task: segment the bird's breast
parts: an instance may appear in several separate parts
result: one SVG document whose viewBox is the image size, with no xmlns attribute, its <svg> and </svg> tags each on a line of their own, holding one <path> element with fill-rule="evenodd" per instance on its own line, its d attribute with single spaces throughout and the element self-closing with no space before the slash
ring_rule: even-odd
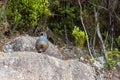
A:
<svg viewBox="0 0 120 80">
<path fill-rule="evenodd" d="M 40 49 L 41 48 L 45 48 L 46 44 L 47 45 L 45 41 L 40 41 L 39 44 Z"/>
</svg>

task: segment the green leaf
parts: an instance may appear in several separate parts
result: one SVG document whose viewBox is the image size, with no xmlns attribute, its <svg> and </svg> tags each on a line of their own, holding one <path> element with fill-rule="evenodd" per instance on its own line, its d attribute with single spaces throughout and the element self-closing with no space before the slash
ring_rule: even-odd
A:
<svg viewBox="0 0 120 80">
<path fill-rule="evenodd" d="M 93 0 L 91 1 L 95 4 L 97 4 L 97 0 Z"/>
</svg>

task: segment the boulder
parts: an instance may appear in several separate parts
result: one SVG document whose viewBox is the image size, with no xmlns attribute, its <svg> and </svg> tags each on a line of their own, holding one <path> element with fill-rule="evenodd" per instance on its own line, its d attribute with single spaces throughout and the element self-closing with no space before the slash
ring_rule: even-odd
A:
<svg viewBox="0 0 120 80">
<path fill-rule="evenodd" d="M 95 80 L 95 73 L 94 68 L 89 65 L 82 63 L 77 60 L 63 60 L 44 54 L 39 54 L 36 52 L 12 52 L 12 54 L 1 53 L 3 54 L 1 55 L 0 56 L 0 80 Z"/>
<path fill-rule="evenodd" d="M 21 37 L 17 37 L 11 41 L 4 44 L 3 49 L 3 51 L 7 53 L 11 53 L 19 51 L 26 51 L 37 52 L 37 50 L 35 48 L 35 43 L 38 38 L 38 37 L 24 36 L 19 36 Z M 49 46 L 47 50 L 45 51 L 47 52 L 43 52 L 41 53 L 45 54 L 56 57 L 57 58 L 62 59 L 62 54 L 60 54 L 60 52 L 58 48 L 50 42 L 49 41 Z"/>
<path fill-rule="evenodd" d="M 18 51 L 36 51 L 35 46 L 35 42 L 37 38 L 37 37 L 23 36 L 19 36 L 21 37 L 17 37 L 11 41 L 4 44 L 3 49 L 4 52 L 9 53 L 10 53 Z"/>
</svg>

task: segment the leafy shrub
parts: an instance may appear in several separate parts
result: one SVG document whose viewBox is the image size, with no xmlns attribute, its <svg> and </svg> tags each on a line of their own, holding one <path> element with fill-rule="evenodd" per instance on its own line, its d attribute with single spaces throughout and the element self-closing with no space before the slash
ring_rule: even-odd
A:
<svg viewBox="0 0 120 80">
<path fill-rule="evenodd" d="M 5 21 L 5 15 L 6 17 L 5 12 L 1 7 L 0 9 L 0 27 L 1 27 L 3 22 Z"/>
<path fill-rule="evenodd" d="M 12 28 L 16 28 L 20 29 L 18 28 L 23 28 L 27 29 L 31 27 L 35 27 L 33 26 L 37 25 L 38 22 L 41 16 L 46 16 L 50 14 L 50 12 L 48 8 L 49 4 L 48 0 L 8 0 L 7 9 L 6 7 L 7 12 L 7 16 L 9 23 L 14 27 Z"/>
<path fill-rule="evenodd" d="M 107 63 L 110 68 L 114 67 L 118 61 L 119 63 L 120 61 L 120 53 L 116 47 L 113 51 L 108 51 L 106 52 L 108 56 Z"/>
<path fill-rule="evenodd" d="M 76 21 L 78 17 L 75 17 L 78 15 L 76 14 L 78 10 L 79 11 L 74 4 L 66 1 L 55 0 L 51 0 L 50 3 L 50 9 L 54 16 L 51 16 L 49 19 L 49 23 L 48 23 L 52 30 L 53 30 L 54 34 L 60 37 L 62 35 L 63 36 L 65 32 L 64 27 L 65 24 L 66 26 L 67 31 L 66 29 L 66 31 L 68 35 L 68 38 L 72 37 L 71 36 L 71 34 L 75 24 L 76 24 L 75 21 Z"/>
<path fill-rule="evenodd" d="M 4 8 L 2 7 L 5 5 L 1 4 L 0 5 L 0 38 L 4 37 L 4 33 L 8 30 L 8 24 L 6 18 L 6 12 Z M 1 2 L 0 1 L 0 3 L 1 3 Z"/>
<path fill-rule="evenodd" d="M 75 26 L 73 30 L 72 34 L 75 38 L 78 44 L 78 47 L 83 47 L 83 46 L 85 42 L 88 37 L 85 35 L 84 31 L 82 31 L 78 28 L 80 27 Z"/>
<path fill-rule="evenodd" d="M 118 45 L 120 45 L 120 37 L 119 35 L 117 39 Z"/>
</svg>

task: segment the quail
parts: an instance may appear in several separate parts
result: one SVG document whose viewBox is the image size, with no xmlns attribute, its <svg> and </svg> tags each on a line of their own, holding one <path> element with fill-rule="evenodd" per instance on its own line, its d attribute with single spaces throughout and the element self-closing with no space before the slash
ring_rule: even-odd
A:
<svg viewBox="0 0 120 80">
<path fill-rule="evenodd" d="M 38 53 L 45 52 L 49 46 L 49 42 L 47 38 L 47 34 L 45 32 L 41 32 L 40 35 L 40 37 L 36 40 L 35 47 L 38 52 Z"/>
</svg>

